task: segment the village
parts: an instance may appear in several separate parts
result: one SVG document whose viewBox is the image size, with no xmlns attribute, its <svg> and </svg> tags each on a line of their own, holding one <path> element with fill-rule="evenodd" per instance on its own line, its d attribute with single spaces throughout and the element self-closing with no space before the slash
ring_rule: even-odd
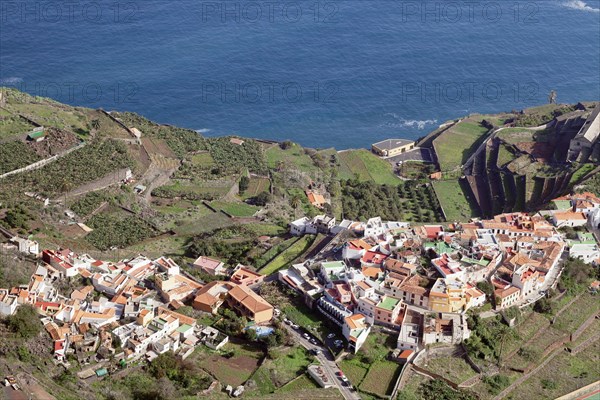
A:
<svg viewBox="0 0 600 400">
<path fill-rule="evenodd" d="M 596 238 L 600 222 L 600 198 L 586 192 L 554 199 L 553 208 L 530 215 L 523 213 L 502 214 L 490 219 L 440 225 L 416 225 L 373 218 L 365 222 L 343 220 L 339 222 L 328 216 L 304 217 L 290 223 L 290 234 L 296 236 L 316 234 L 327 235 L 324 244 L 316 254 L 302 262 L 268 276 L 255 272 L 252 267 L 239 264 L 232 269 L 216 258 L 199 256 L 190 267 L 216 279 L 204 283 L 188 273 L 169 257 L 153 259 L 144 256 L 113 262 L 100 260 L 65 249 L 39 249 L 37 242 L 17 237 L 2 245 L 4 250 L 21 251 L 37 258 L 37 267 L 28 285 L 0 289 L 0 316 L 11 316 L 23 305 L 33 305 L 52 340 L 54 362 L 69 368 L 71 356 L 86 368 L 77 373 L 79 378 L 102 377 L 110 373 L 109 360 L 117 360 L 121 368 L 132 362 L 150 361 L 169 350 L 184 360 L 200 345 L 216 350 L 227 347 L 228 334 L 177 311 L 188 306 L 199 312 L 215 316 L 224 306 L 249 321 L 245 329 L 254 329 L 260 337 L 273 333 L 273 323 L 280 323 L 317 356 L 325 351 L 336 356 L 355 353 L 363 346 L 375 325 L 395 334 L 396 342 L 388 357 L 401 364 L 409 363 L 431 344 L 460 344 L 472 335 L 467 320 L 467 311 L 473 311 L 483 318 L 494 316 L 512 308 L 531 305 L 557 286 L 565 258 L 576 258 L 600 268 L 600 249 Z M 299 294 L 303 302 L 336 329 L 324 339 L 308 331 L 261 296 L 261 285 L 274 280 Z M 356 398 L 352 384 L 344 374 L 322 359 L 323 367 L 310 368 L 309 373 L 323 387 L 337 386 L 345 398 Z M 65 293 L 62 281 L 85 283 Z M 243 392 L 243 386 L 228 389 L 228 393 L 238 396 Z M 594 281 L 589 291 L 598 291 L 599 281 Z M 571 230 L 568 239 L 564 229 Z"/>
</svg>

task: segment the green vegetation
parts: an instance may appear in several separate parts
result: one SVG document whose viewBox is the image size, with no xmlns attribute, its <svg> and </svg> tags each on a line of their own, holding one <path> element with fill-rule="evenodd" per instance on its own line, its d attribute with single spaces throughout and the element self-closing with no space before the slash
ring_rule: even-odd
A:
<svg viewBox="0 0 600 400">
<path fill-rule="evenodd" d="M 306 235 L 296 240 L 290 247 L 289 247 L 282 252 L 275 258 L 260 270 L 261 274 L 269 275 L 288 266 L 311 246 L 314 240 L 314 236 Z"/>
<path fill-rule="evenodd" d="M 15 229 L 21 233 L 27 232 L 29 229 L 29 222 L 33 217 L 31 211 L 22 204 L 18 204 L 13 208 L 8 209 L 5 214 L 4 218 L 0 220 L 0 226 L 3 226 L 9 229 Z"/>
<path fill-rule="evenodd" d="M 26 144 L 20 141 L 12 141 L 7 143 L 2 143 L 0 146 L 0 175 L 26 166 L 42 159 Z"/>
<path fill-rule="evenodd" d="M 262 365 L 258 368 L 250 379 L 254 379 L 257 384 L 258 393 L 253 393 L 256 395 L 266 395 L 272 393 L 279 388 L 283 387 L 291 381 L 304 373 L 312 361 L 312 358 L 303 347 L 297 346 L 291 347 L 276 348 L 275 353 L 276 357 L 264 360 Z"/>
<path fill-rule="evenodd" d="M 31 191 L 45 195 L 50 196 L 69 191 L 85 183 L 93 181 L 119 169 L 132 166 L 132 161 L 124 144 L 115 140 L 107 140 L 101 141 L 97 140 L 47 165 L 40 169 L 3 179 L 6 189 L 3 194 L 8 197 L 15 193 L 19 193 L 21 188 L 26 187 Z"/>
<path fill-rule="evenodd" d="M 455 383 L 459 384 L 477 375 L 477 373 L 463 357 L 451 356 L 443 356 L 439 357 L 431 357 L 427 359 L 427 370 L 428 370 L 442 376 Z"/>
<path fill-rule="evenodd" d="M 510 339 L 515 337 L 516 333 L 506 325 L 502 323 L 499 317 L 483 319 L 478 316 L 471 316 L 468 320 L 469 328 L 473 330 L 471 337 L 465 341 L 465 346 L 468 352 L 471 357 L 486 360 L 496 359 L 500 364 L 502 356 L 506 354 L 507 343 Z"/>
<path fill-rule="evenodd" d="M 155 379 L 160 380 L 165 377 L 175 384 L 179 390 L 179 394 L 191 395 L 195 394 L 199 391 L 205 389 L 210 385 L 211 379 L 205 375 L 199 374 L 199 370 L 195 364 L 183 361 L 170 351 L 159 355 L 149 364 L 148 371 Z"/>
<path fill-rule="evenodd" d="M 260 209 L 258 207 L 244 203 L 234 202 L 236 203 L 230 203 L 214 201 L 210 205 L 216 209 L 220 209 L 235 217 L 250 217 L 256 213 Z"/>
<path fill-rule="evenodd" d="M 87 223 L 93 230 L 90 234 L 86 236 L 86 240 L 102 251 L 114 247 L 122 248 L 138 242 L 155 235 L 154 229 L 143 220 L 136 216 L 128 216 L 124 218 L 117 215 L 107 214 L 99 214 L 92 217 Z"/>
<path fill-rule="evenodd" d="M 380 185 L 370 182 L 361 182 L 356 180 L 342 181 L 342 202 L 344 217 L 350 219 L 360 219 L 364 220 L 376 216 L 380 216 L 385 220 L 424 222 L 437 221 L 443 220 L 437 199 L 430 185 L 417 186 L 412 182 L 399 186 Z"/>
<path fill-rule="evenodd" d="M 467 221 L 471 218 L 479 215 L 479 213 L 469 200 L 461 181 L 449 181 L 438 181 L 433 183 L 437 196 L 446 216 L 447 221 Z"/>
<path fill-rule="evenodd" d="M 540 126 L 549 122 L 556 117 L 575 110 L 575 106 L 564 106 L 553 104 L 527 109 L 523 114 L 519 114 L 514 120 L 515 126 L 532 127 Z"/>
<path fill-rule="evenodd" d="M 247 189 L 243 193 L 242 199 L 246 199 L 249 198 L 254 197 L 263 192 L 269 192 L 270 182 L 268 178 L 254 177 L 250 177 Z"/>
<path fill-rule="evenodd" d="M 210 138 L 207 143 L 211 155 L 219 169 L 221 174 L 231 175 L 241 173 L 244 169 L 248 169 L 249 171 L 261 174 L 266 173 L 267 169 L 267 164 L 264 157 L 261 145 L 256 141 L 249 139 L 245 139 L 242 145 L 232 144 L 229 137 Z"/>
<path fill-rule="evenodd" d="M 390 395 L 393 390 L 394 385 L 402 367 L 393 361 L 381 360 L 373 363 L 370 367 L 367 374 L 359 385 L 360 390 L 367 393 L 374 394 L 382 398 Z"/>
<path fill-rule="evenodd" d="M 357 179 L 362 182 L 370 181 L 379 184 L 397 185 L 401 182 L 398 177 L 394 174 L 392 165 L 388 162 L 378 157 L 369 151 L 362 149 L 360 150 L 349 150 L 338 153 L 340 165 L 340 171 L 339 175 L 341 179 Z"/>
<path fill-rule="evenodd" d="M 450 171 L 464 164 L 482 142 L 485 138 L 489 130 L 488 127 L 483 125 L 481 118 L 467 118 L 441 134 L 433 142 L 440 166 L 442 171 Z"/>
<path fill-rule="evenodd" d="M 24 119 L 17 115 L 7 113 L 2 109 L 2 118 L 0 118 L 0 139 L 6 139 L 22 134 L 32 130 L 34 126 Z"/>
<path fill-rule="evenodd" d="M 570 183 L 572 185 L 577 183 L 585 176 L 595 169 L 596 167 L 595 165 L 590 163 L 585 163 L 587 164 L 584 164 L 575 171 L 571 178 Z"/>
<path fill-rule="evenodd" d="M 214 160 L 209 152 L 202 152 L 200 153 L 194 154 L 191 158 L 192 163 L 196 166 L 205 167 L 211 167 L 216 164 Z"/>
<path fill-rule="evenodd" d="M 94 211 L 103 203 L 110 200 L 110 196 L 109 196 L 104 192 L 97 191 L 95 192 L 91 192 L 86 194 L 70 205 L 70 209 L 74 212 L 81 217 L 85 217 Z"/>
<path fill-rule="evenodd" d="M 465 391 L 458 391 L 454 389 L 445 382 L 440 380 L 429 380 L 419 386 L 419 391 L 422 400 L 476 400 L 475 396 Z"/>
<path fill-rule="evenodd" d="M 306 150 L 297 144 L 289 142 L 291 143 L 289 145 L 271 146 L 265 153 L 267 164 L 269 168 L 276 169 L 284 168 L 287 163 L 287 167 L 292 167 L 303 172 L 314 172 L 318 170 L 310 156 L 307 154 Z M 286 147 L 285 149 L 281 147 Z"/>
<path fill-rule="evenodd" d="M 174 180 L 173 183 L 156 188 L 152 191 L 152 195 L 156 197 L 171 199 L 179 197 L 180 198 L 188 200 L 213 200 L 219 198 L 228 193 L 234 183 L 235 182 L 227 180 L 198 182 L 183 180 Z"/>
<path fill-rule="evenodd" d="M 18 336 L 24 339 L 29 339 L 39 334 L 42 330 L 42 326 L 36 310 L 33 306 L 26 304 L 18 307 L 15 313 L 7 318 L 7 325 L 10 330 Z"/>
<path fill-rule="evenodd" d="M 182 157 L 189 152 L 202 150 L 206 150 L 206 139 L 195 131 L 171 126 L 157 124 L 143 117 L 133 113 L 127 112 L 122 113 L 114 113 L 115 117 L 119 118 L 127 126 L 136 128 L 143 132 L 143 136 L 149 136 L 153 138 L 162 139 L 166 142 L 169 147 L 178 157 Z"/>
</svg>

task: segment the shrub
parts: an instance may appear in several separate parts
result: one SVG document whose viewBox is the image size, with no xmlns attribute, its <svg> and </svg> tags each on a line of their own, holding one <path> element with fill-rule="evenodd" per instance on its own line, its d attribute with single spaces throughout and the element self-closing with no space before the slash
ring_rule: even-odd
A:
<svg viewBox="0 0 600 400">
<path fill-rule="evenodd" d="M 8 326 L 10 330 L 19 336 L 26 339 L 32 338 L 40 333 L 42 326 L 36 311 L 31 305 L 26 304 L 18 307 L 16 313 L 8 317 Z"/>
<path fill-rule="evenodd" d="M 485 376 L 482 381 L 488 385 L 488 389 L 491 394 L 496 395 L 500 393 L 504 389 L 510 385 L 510 381 L 508 377 L 503 375 L 498 374 L 491 377 Z"/>
</svg>

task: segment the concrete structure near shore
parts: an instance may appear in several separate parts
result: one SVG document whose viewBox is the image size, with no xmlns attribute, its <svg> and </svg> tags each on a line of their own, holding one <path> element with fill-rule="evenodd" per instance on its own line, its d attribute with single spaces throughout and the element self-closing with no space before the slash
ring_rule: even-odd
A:
<svg viewBox="0 0 600 400">
<path fill-rule="evenodd" d="M 415 146 L 415 142 L 410 140 L 402 139 L 386 139 L 386 140 L 372 144 L 372 151 L 376 154 L 382 157 L 392 157 L 406 152 L 412 150 Z"/>
</svg>

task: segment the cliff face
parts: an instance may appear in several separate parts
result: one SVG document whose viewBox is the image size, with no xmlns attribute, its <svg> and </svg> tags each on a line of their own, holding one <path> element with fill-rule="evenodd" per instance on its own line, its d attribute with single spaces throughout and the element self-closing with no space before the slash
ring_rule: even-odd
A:
<svg viewBox="0 0 600 400">
<path fill-rule="evenodd" d="M 567 155 L 570 142 L 585 123 L 587 117 L 590 113 L 590 107 L 572 111 L 555 118 L 544 126 L 531 128 L 509 127 L 494 128 L 489 134 L 484 145 L 479 147 L 463 168 L 463 179 L 468 185 L 467 197 L 474 199 L 482 216 L 486 217 L 503 212 L 518 211 L 530 211 L 567 192 L 576 184 L 591 174 L 596 166 L 591 162 L 577 163 L 567 162 Z"/>
</svg>

